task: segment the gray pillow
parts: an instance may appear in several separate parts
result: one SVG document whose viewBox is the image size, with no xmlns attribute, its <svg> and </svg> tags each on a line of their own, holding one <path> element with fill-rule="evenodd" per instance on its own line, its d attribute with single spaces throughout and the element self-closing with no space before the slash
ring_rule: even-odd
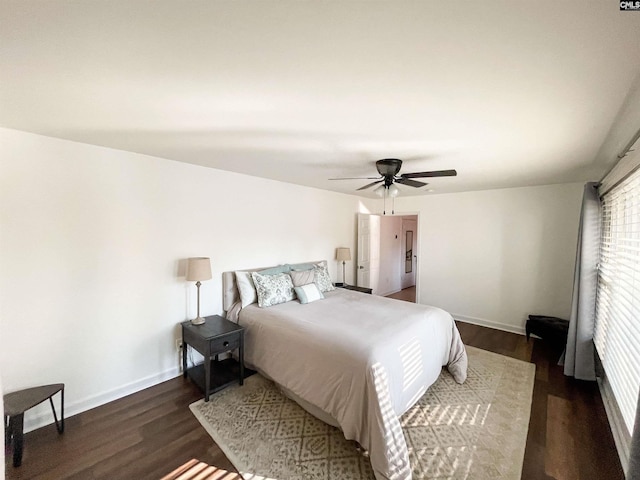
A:
<svg viewBox="0 0 640 480">
<path fill-rule="evenodd" d="M 276 266 L 256 272 L 262 275 L 275 275 L 283 273 L 288 273 L 290 270 L 290 266 L 287 264 Z"/>
<path fill-rule="evenodd" d="M 252 276 L 257 293 L 258 299 L 258 305 L 261 307 L 267 307 L 293 300 L 295 296 L 293 284 L 291 278 L 288 273 L 283 273 L 272 275 L 263 275 L 253 271 Z"/>
<path fill-rule="evenodd" d="M 291 271 L 290 274 L 294 287 L 298 287 L 309 284 L 314 282 L 315 278 L 315 273 L 313 269 L 309 270 L 301 271 Z"/>
<path fill-rule="evenodd" d="M 301 263 L 299 264 L 295 264 L 289 265 L 290 269 L 293 271 L 302 271 L 313 270 L 314 264 L 312 263 Z"/>
</svg>

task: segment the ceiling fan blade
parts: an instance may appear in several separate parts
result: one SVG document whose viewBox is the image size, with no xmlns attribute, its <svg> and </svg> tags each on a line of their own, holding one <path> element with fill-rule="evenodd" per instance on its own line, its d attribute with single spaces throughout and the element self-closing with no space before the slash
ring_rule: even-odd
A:
<svg viewBox="0 0 640 480">
<path fill-rule="evenodd" d="M 410 186 L 417 188 L 427 185 L 427 183 L 410 179 L 404 178 L 400 178 L 395 180 L 397 184 L 398 183 Z"/>
<path fill-rule="evenodd" d="M 357 180 L 368 179 L 372 180 L 374 179 L 378 179 L 381 177 L 341 177 L 339 178 L 330 178 L 327 180 Z"/>
<path fill-rule="evenodd" d="M 450 170 L 443 170 L 422 172 L 408 173 L 399 175 L 403 178 L 416 178 L 435 177 L 456 176 L 457 174 L 456 170 L 452 169 Z"/>
<path fill-rule="evenodd" d="M 362 187 L 357 189 L 358 190 L 364 190 L 372 186 L 382 182 L 385 180 L 383 179 L 376 181 L 366 185 Z"/>
</svg>

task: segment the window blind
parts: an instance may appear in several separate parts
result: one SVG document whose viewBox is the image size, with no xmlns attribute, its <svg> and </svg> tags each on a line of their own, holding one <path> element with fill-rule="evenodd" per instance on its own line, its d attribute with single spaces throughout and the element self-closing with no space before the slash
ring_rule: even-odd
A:
<svg viewBox="0 0 640 480">
<path fill-rule="evenodd" d="M 640 171 L 636 171 L 604 195 L 602 202 L 601 237 L 594 341 L 608 381 L 629 433 L 633 432 L 636 408 L 640 386 Z"/>
</svg>

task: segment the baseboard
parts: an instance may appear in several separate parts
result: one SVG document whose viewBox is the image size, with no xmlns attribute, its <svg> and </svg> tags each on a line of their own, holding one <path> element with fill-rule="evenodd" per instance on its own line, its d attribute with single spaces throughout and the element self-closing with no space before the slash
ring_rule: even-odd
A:
<svg viewBox="0 0 640 480">
<path fill-rule="evenodd" d="M 607 416 L 608 421 L 614 440 L 615 445 L 619 456 L 624 473 L 627 474 L 630 450 L 631 436 L 628 431 L 608 381 L 604 378 L 598 378 L 597 381 Z"/>
<path fill-rule="evenodd" d="M 403 290 L 401 289 L 397 290 L 393 290 L 382 294 L 378 294 L 378 296 L 382 296 L 385 297 L 399 292 Z"/>
<path fill-rule="evenodd" d="M 163 382 L 179 376 L 181 372 L 179 367 L 173 367 L 171 369 L 152 375 L 104 392 L 81 399 L 71 403 L 65 403 L 65 419 L 72 416 L 140 391 Z M 25 414 L 24 429 L 25 433 L 53 423 L 53 417 L 49 408 L 42 413 L 34 416 L 29 416 L 29 413 Z M 56 397 L 53 402 L 57 409 L 60 407 Z"/>
<path fill-rule="evenodd" d="M 179 367 L 174 367 L 163 372 L 146 377 L 111 390 L 87 397 L 74 402 L 65 404 L 65 419 L 75 415 L 153 386 L 176 377 L 181 374 Z M 455 314 L 451 314 L 455 320 L 505 331 L 524 335 L 524 328 L 478 318 Z M 31 416 L 25 415 L 24 431 L 28 432 L 44 426 L 53 423 L 53 419 L 50 411 L 46 411 L 35 416 Z M 58 408 L 57 402 L 55 407 Z"/>
<path fill-rule="evenodd" d="M 521 335 L 525 335 L 525 329 L 523 325 L 521 327 L 483 319 L 452 313 L 451 315 L 455 320 L 476 325 L 487 327 L 512 333 L 520 334 Z"/>
</svg>

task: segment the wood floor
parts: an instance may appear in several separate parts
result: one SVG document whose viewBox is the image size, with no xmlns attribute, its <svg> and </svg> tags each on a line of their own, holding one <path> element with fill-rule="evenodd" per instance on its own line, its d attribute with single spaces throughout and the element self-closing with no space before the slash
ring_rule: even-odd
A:
<svg viewBox="0 0 640 480">
<path fill-rule="evenodd" d="M 387 295 L 388 298 L 392 298 L 396 299 L 415 303 L 416 299 L 416 287 L 412 286 L 401 290 L 393 294 Z"/>
<path fill-rule="evenodd" d="M 10 453 L 5 459 L 6 479 L 159 479 L 192 458 L 216 466 L 224 480 L 238 479 L 231 464 L 190 412 L 187 405 L 203 397 L 194 385 L 180 377 L 106 405 L 67 419 L 64 434 L 59 436 L 53 425 L 26 434 L 22 467 L 12 468 Z M 531 416 L 522 476 L 522 480 L 568 480 L 573 479 L 624 480 L 596 383 L 576 381 L 564 376 L 560 367 L 556 366 L 558 352 L 553 352 L 541 341 L 532 339 L 528 344 L 522 336 L 459 322 L 458 327 L 465 344 L 535 363 L 537 368 Z"/>
</svg>

